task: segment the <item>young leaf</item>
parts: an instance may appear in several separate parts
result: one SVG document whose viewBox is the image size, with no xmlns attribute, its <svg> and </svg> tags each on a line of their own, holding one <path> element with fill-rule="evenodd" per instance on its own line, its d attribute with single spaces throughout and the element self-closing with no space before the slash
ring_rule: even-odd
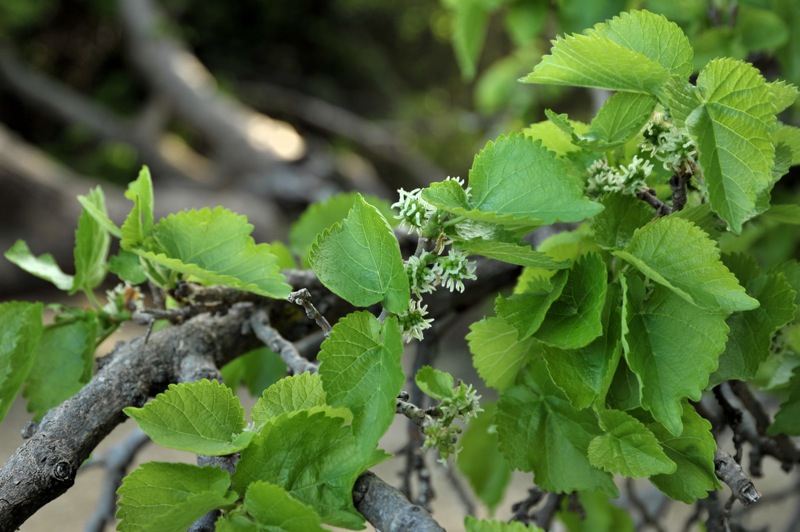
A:
<svg viewBox="0 0 800 532">
<path fill-rule="evenodd" d="M 89 215 L 104 229 L 110 234 L 119 239 L 122 235 L 121 229 L 110 219 L 104 204 L 104 199 L 102 205 L 97 203 L 91 196 L 91 191 L 89 196 L 78 195 L 77 199 L 82 206 L 84 211 Z M 95 190 L 99 193 L 102 198 L 103 195 L 102 189 L 98 186 Z"/>
<path fill-rule="evenodd" d="M 570 270 L 568 279 L 559 297 L 550 307 L 541 325 L 534 335 L 536 339 L 549 346 L 565 349 L 575 349 L 583 347 L 602 334 L 601 318 L 607 290 L 607 273 L 605 264 L 598 254 L 589 254 L 578 260 Z"/>
<path fill-rule="evenodd" d="M 325 523 L 352 528 L 363 528 L 363 519 L 355 510 L 352 499 L 352 488 L 364 464 L 363 457 L 353 451 L 357 445 L 350 427 L 342 425 L 343 419 L 339 417 L 331 417 L 322 412 L 299 411 L 294 415 L 283 415 L 268 421 L 248 447 L 243 450 L 233 478 L 234 489 L 242 493 L 253 481 L 262 480 L 281 486 L 295 498 L 313 507 Z"/>
<path fill-rule="evenodd" d="M 675 436 L 659 423 L 649 423 L 647 426 L 660 442 L 668 458 L 677 464 L 677 470 L 671 474 L 661 474 L 650 477 L 651 482 L 669 497 L 689 504 L 708 496 L 708 492 L 719 489 L 720 485 L 715 473 L 714 456 L 717 446 L 713 436 L 710 431 L 712 424 L 703 418 L 689 405 L 684 402 L 681 420 L 683 431 L 679 436 Z"/>
<path fill-rule="evenodd" d="M 84 207 L 79 219 L 75 237 L 74 259 L 75 273 L 71 294 L 81 289 L 89 292 L 102 283 L 106 276 L 107 262 L 107 257 L 110 245 L 110 237 L 106 228 Z M 107 216 L 104 196 L 99 186 L 90 191 L 83 205 L 92 205 L 95 210 Z"/>
<path fill-rule="evenodd" d="M 425 365 L 416 372 L 415 381 L 420 390 L 428 396 L 436 400 L 440 401 L 444 399 L 454 397 L 454 392 L 455 384 L 453 376 L 448 373 L 438 370 L 427 365 Z"/>
<path fill-rule="evenodd" d="M 455 245 L 461 250 L 466 251 L 470 254 L 475 254 L 518 265 L 552 270 L 569 268 L 569 261 L 558 261 L 543 252 L 534 250 L 527 244 L 508 242 L 504 242 L 493 240 L 473 239 L 475 240 L 458 240 Z"/>
<path fill-rule="evenodd" d="M 227 515 L 215 523 L 215 529 L 220 532 L 247 532 L 257 530 L 272 530 L 284 532 L 324 532 L 320 518 L 311 507 L 293 498 L 282 487 L 263 481 L 256 481 L 249 485 L 245 494 L 242 510 Z"/>
<path fill-rule="evenodd" d="M 141 246 L 150 235 L 152 231 L 154 219 L 153 211 L 154 207 L 152 180 L 147 166 L 143 166 L 137 179 L 130 183 L 125 193 L 125 197 L 133 202 L 134 206 L 121 227 L 121 246 L 125 249 Z"/>
<path fill-rule="evenodd" d="M 535 343 L 533 339 L 518 340 L 518 333 L 516 329 L 500 318 L 490 317 L 474 323 L 470 327 L 470 333 L 466 336 L 473 358 L 473 363 L 479 374 L 487 385 L 501 391 L 513 384 L 520 369 L 529 359 L 535 347 Z"/>
<path fill-rule="evenodd" d="M 647 122 L 657 102 L 655 97 L 645 94 L 618 92 L 611 96 L 603 105 L 591 123 L 588 131 L 584 133 L 578 133 L 566 118 L 566 115 L 557 115 L 549 110 L 545 111 L 549 119 L 570 136 L 575 145 L 588 150 L 599 151 L 608 151 L 623 145 L 639 133 L 642 128 Z"/>
<path fill-rule="evenodd" d="M 642 201 L 638 201 L 624 195 L 612 193 L 601 198 L 601 202 L 606 209 L 594 218 L 592 225 L 597 243 L 603 248 L 612 250 L 625 248 L 632 238 L 634 231 L 651 221 L 654 217 L 652 209 Z"/>
<path fill-rule="evenodd" d="M 157 443 L 165 447 L 206 455 L 219 456 L 233 453 L 244 449 L 249 443 L 255 433 L 244 430 L 245 426 L 244 411 L 239 401 L 228 387 L 216 381 L 212 382 L 205 379 L 199 382 L 170 385 L 167 391 L 159 395 L 152 401 L 141 408 L 128 407 L 124 409 L 125 413 L 136 420 L 140 427 L 144 431 Z"/>
<path fill-rule="evenodd" d="M 299 375 L 295 375 L 281 379 L 266 389 L 251 410 L 252 421 L 259 427 L 271 419 L 281 415 L 322 406 L 326 404 L 326 394 L 319 374 L 312 374 L 307 372 Z"/>
<path fill-rule="evenodd" d="M 36 361 L 32 355 L 42 333 L 42 312 L 43 308 L 41 303 L 7 302 L 0 304 L 0 321 L 3 325 L 0 331 L 0 392 L 0 422 L 4 418 L 22 385 Z"/>
<path fill-rule="evenodd" d="M 183 274 L 193 276 L 205 282 L 225 285 L 269 297 L 285 298 L 291 290 L 278 268 L 277 259 L 271 252 L 269 245 L 255 243 L 249 235 L 253 229 L 246 218 L 218 206 L 212 210 L 205 208 L 199 211 L 185 211 L 165 217 L 153 228 L 154 244 L 130 249 L 151 261 Z"/>
<path fill-rule="evenodd" d="M 743 62 L 728 58 L 711 61 L 698 76 L 697 84 L 699 100 L 695 106 L 679 107 L 675 118 L 683 120 L 697 144 L 699 156 L 698 160 L 708 189 L 709 201 L 713 210 L 726 221 L 733 232 L 740 233 L 744 222 L 758 214 L 757 199 L 769 191 L 773 183 L 771 172 L 776 151 L 769 137 L 775 125 L 775 107 L 764 79 L 756 68 Z"/>
<path fill-rule="evenodd" d="M 44 328 L 39 342 L 31 355 L 34 360 L 33 366 L 28 376 L 23 394 L 28 399 L 28 411 L 32 412 L 36 421 L 40 420 L 48 410 L 74 395 L 85 384 L 91 379 L 93 369 L 96 333 L 96 320 L 88 314 L 85 318 L 63 323 L 51 325 Z"/>
<path fill-rule="evenodd" d="M 289 233 L 289 241 L 291 249 L 299 258 L 304 267 L 308 267 L 308 255 L 313 243 L 319 234 L 336 223 L 342 221 L 353 207 L 357 197 L 357 192 L 347 192 L 334 195 L 322 201 L 311 204 L 291 227 Z M 364 200 L 378 209 L 392 226 L 395 221 L 394 214 L 388 202 L 375 196 L 365 195 Z"/>
<path fill-rule="evenodd" d="M 595 437 L 603 434 L 592 411 L 575 409 L 549 379 L 543 363 L 539 362 L 531 365 L 525 373 L 525 382 L 503 392 L 499 404 L 496 418 L 501 450 L 513 467 L 526 471 L 534 471 L 534 483 L 549 491 L 564 493 L 582 490 L 601 490 L 616 497 L 617 491 L 610 475 L 593 467 L 587 457 L 589 443 Z"/>
<path fill-rule="evenodd" d="M 407 310 L 410 297 L 409 287 L 398 243 L 390 227 L 378 210 L 358 195 L 354 205 L 346 218 L 318 236 L 310 251 L 309 262 L 321 282 L 330 290 L 355 306 L 368 306 L 380 302 L 387 310 L 399 314 Z"/>
<path fill-rule="evenodd" d="M 470 515 L 466 515 L 464 523 L 466 532 L 545 532 L 541 528 L 533 524 L 527 525 L 521 522 L 517 521 L 508 522 L 495 520 L 490 520 L 484 519 L 480 520 Z"/>
<path fill-rule="evenodd" d="M 489 509 L 492 514 L 502 499 L 512 475 L 512 471 L 504 456 L 499 452 L 499 443 L 497 432 L 493 428 L 497 404 L 482 402 L 483 412 L 470 422 L 459 442 L 461 449 L 457 457 L 457 465 L 459 470 L 467 479 L 476 495 Z"/>
<path fill-rule="evenodd" d="M 788 388 L 790 391 L 789 396 L 782 402 L 773 422 L 767 431 L 767 435 L 774 436 L 781 434 L 796 436 L 800 434 L 800 368 L 795 368 L 789 383 Z"/>
<path fill-rule="evenodd" d="M 605 23 L 598 24 L 584 34 L 557 38 L 551 51 L 522 82 L 581 86 L 660 95 L 662 86 L 671 76 L 688 77 L 692 71 L 692 48 L 688 40 L 679 27 L 662 16 L 643 11 L 634 11 L 620 15 Z"/>
<path fill-rule="evenodd" d="M 555 383 L 565 394 L 577 409 L 587 408 L 593 403 L 601 405 L 605 402 L 605 396 L 614 376 L 622 354 L 620 323 L 620 292 L 618 285 L 614 284 L 609 287 L 603 311 L 602 322 L 604 333 L 588 345 L 580 349 L 566 350 L 545 346 L 543 350 L 543 357 L 547 365 L 548 372 Z"/>
<path fill-rule="evenodd" d="M 706 310 L 732 312 L 757 308 L 758 301 L 748 296 L 733 274 L 719 260 L 720 253 L 714 242 L 696 226 L 684 219 L 671 216 L 659 218 L 635 231 L 626 249 L 613 253 L 634 266 L 651 279 L 668 288 L 687 301 Z"/>
<path fill-rule="evenodd" d="M 405 378 L 400 362 L 403 350 L 402 338 L 396 318 L 390 316 L 381 323 L 371 313 L 364 311 L 350 314 L 336 323 L 329 336 L 323 343 L 318 357 L 321 362 L 319 372 L 329 405 L 349 408 L 353 415 L 353 433 L 365 457 L 371 453 L 394 419 L 397 396 L 403 385 Z"/>
<path fill-rule="evenodd" d="M 65 274 L 60 268 L 51 254 L 43 254 L 37 257 L 32 254 L 24 240 L 17 240 L 14 245 L 4 253 L 5 258 L 25 271 L 35 276 L 53 283 L 58 289 L 66 291 L 71 289 L 74 283 L 73 276 Z"/>
<path fill-rule="evenodd" d="M 800 164 L 800 128 L 793 126 L 779 123 L 777 127 L 773 131 L 771 137 L 772 142 L 776 145 L 782 143 L 788 146 L 792 152 L 791 165 L 796 165 Z"/>
<path fill-rule="evenodd" d="M 605 410 L 600 413 L 600 426 L 606 433 L 593 439 L 590 443 L 588 451 L 589 460 L 594 466 L 612 473 L 617 473 L 630 478 L 643 478 L 658 474 L 673 474 L 677 468 L 676 464 L 666 456 L 654 434 L 643 424 L 635 418 L 624 412 L 615 410 Z"/>
<path fill-rule="evenodd" d="M 117 492 L 120 497 L 117 517 L 120 521 L 118 531 L 135 531 L 184 532 L 198 519 L 211 510 L 231 505 L 237 500 L 237 494 L 229 491 L 230 477 L 227 472 L 215 467 L 198 467 L 190 464 L 149 462 L 144 464 L 126 476 Z"/>
<path fill-rule="evenodd" d="M 528 284 L 527 290 L 506 298 L 501 296 L 496 300 L 495 309 L 498 316 L 518 331 L 519 339 L 524 340 L 536 333 L 553 303 L 559 298 L 566 284 L 569 273 L 563 270 L 552 277 L 552 285 L 531 289 L 532 282 Z"/>
<path fill-rule="evenodd" d="M 716 369 L 719 356 L 725 348 L 728 330 L 723 313 L 708 311 L 688 304 L 672 292 L 658 285 L 654 287 L 651 295 L 644 301 L 644 287 L 640 278 L 633 276 L 627 279 L 629 287 L 626 294 L 626 333 L 627 347 L 625 354 L 628 365 L 639 378 L 641 385 L 641 404 L 674 435 L 681 435 L 682 398 L 687 398 L 698 401 L 711 373 Z"/>
<path fill-rule="evenodd" d="M 108 267 L 110 271 L 118 276 L 121 280 L 126 281 L 133 285 L 140 284 L 148 280 L 138 255 L 130 251 L 121 248 L 118 253 L 109 259 Z"/>
<path fill-rule="evenodd" d="M 725 263 L 747 289 L 749 295 L 758 299 L 761 303 L 759 308 L 749 311 L 735 313 L 727 318 L 726 323 L 730 330 L 728 341 L 725 350 L 719 360 L 719 369 L 711 376 L 709 387 L 732 379 L 747 380 L 754 377 L 760 364 L 768 357 L 773 336 L 776 331 L 794 318 L 795 310 L 795 292 L 782 274 L 767 274 L 762 272 L 753 258 L 743 254 L 723 257 Z"/>
</svg>

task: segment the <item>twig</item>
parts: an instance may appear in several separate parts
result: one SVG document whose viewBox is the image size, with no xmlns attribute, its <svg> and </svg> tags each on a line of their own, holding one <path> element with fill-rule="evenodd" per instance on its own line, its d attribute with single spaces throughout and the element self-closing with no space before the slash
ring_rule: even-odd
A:
<svg viewBox="0 0 800 532">
<path fill-rule="evenodd" d="M 681 173 L 676 173 L 671 177 L 669 182 L 670 184 L 672 195 L 672 211 L 680 211 L 685 207 L 687 199 L 687 176 Z"/>
<path fill-rule="evenodd" d="M 353 489 L 353 500 L 356 508 L 375 528 L 385 532 L 400 532 L 413 531 L 418 532 L 443 532 L 444 530 L 423 507 L 411 504 L 407 498 L 398 490 L 385 483 L 371 472 L 366 472 L 359 477 Z"/>
<path fill-rule="evenodd" d="M 513 513 L 510 521 L 516 521 L 521 522 L 527 525 L 531 523 L 533 519 L 531 511 L 535 506 L 539 504 L 546 494 L 546 492 L 537 486 L 534 486 L 528 489 L 528 496 L 524 499 L 515 503 L 513 503 L 511 508 Z"/>
<path fill-rule="evenodd" d="M 559 509 L 565 494 L 553 493 L 549 493 L 543 507 L 534 514 L 533 519 L 534 523 L 545 530 L 549 530 L 556 513 Z"/>
<path fill-rule="evenodd" d="M 287 300 L 292 303 L 302 306 L 305 310 L 308 318 L 314 320 L 323 332 L 326 338 L 329 337 L 332 328 L 330 324 L 315 307 L 311 301 L 312 297 L 308 289 L 304 288 L 289 294 Z"/>
<path fill-rule="evenodd" d="M 739 464 L 735 461 L 731 455 L 721 450 L 716 450 L 714 459 L 715 471 L 718 478 L 730 487 L 734 496 L 745 506 L 747 506 L 758 501 L 761 495 L 755 487 L 752 481 L 747 477 Z"/>
<path fill-rule="evenodd" d="M 103 485 L 100 491 L 100 498 L 94 512 L 87 521 L 86 532 L 102 532 L 106 526 L 114 523 L 117 504 L 117 498 L 116 493 L 121 483 L 136 455 L 142 447 L 151 441 L 148 435 L 137 427 L 131 431 L 125 439 L 111 448 L 101 457 L 94 459 L 82 466 L 79 472 L 96 465 L 103 465 L 105 469 Z"/>
<path fill-rule="evenodd" d="M 297 375 L 307 372 L 315 373 L 318 369 L 318 364 L 313 363 L 301 356 L 295 346 L 287 340 L 275 329 L 269 325 L 269 318 L 267 312 L 263 309 L 258 309 L 253 315 L 249 321 L 255 335 L 260 340 L 275 353 L 279 355 L 293 374 Z"/>
<path fill-rule="evenodd" d="M 673 209 L 668 205 L 661 201 L 656 195 L 655 189 L 640 190 L 636 193 L 636 197 L 644 201 L 654 208 L 659 215 L 664 216 L 672 213 Z"/>
</svg>

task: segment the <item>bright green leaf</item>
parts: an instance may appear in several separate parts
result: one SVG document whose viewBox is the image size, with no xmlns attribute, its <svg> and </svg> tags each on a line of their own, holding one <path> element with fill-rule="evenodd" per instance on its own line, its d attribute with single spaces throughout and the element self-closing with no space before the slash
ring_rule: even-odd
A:
<svg viewBox="0 0 800 532">
<path fill-rule="evenodd" d="M 498 316 L 518 331 L 520 341 L 524 340 L 535 334 L 541 325 L 554 301 L 559 298 L 566 284 L 569 273 L 565 271 L 561 271 L 551 278 L 552 283 L 542 280 L 547 284 L 533 287 L 534 283 L 529 283 L 526 290 L 508 297 L 498 297 L 495 304 L 495 309 Z M 540 284 L 537 279 L 533 279 L 536 285 Z"/>
<path fill-rule="evenodd" d="M 295 498 L 313 507 L 324 521 L 332 525 L 354 528 L 362 528 L 363 518 L 355 511 L 352 500 L 352 488 L 364 463 L 362 457 L 353 451 L 357 445 L 350 426 L 342 426 L 343 418 L 331 417 L 322 412 L 299 411 L 294 415 L 283 415 L 268 421 L 247 448 L 243 450 L 233 477 L 233 487 L 238 491 L 244 491 L 246 486 L 257 480 L 262 480 L 281 486 Z"/>
<path fill-rule="evenodd" d="M 388 310 L 397 314 L 407 311 L 410 297 L 408 281 L 404 268 L 398 243 L 389 225 L 377 209 L 369 204 L 359 195 L 346 218 L 318 236 L 310 251 L 309 262 L 320 280 L 327 288 L 355 306 L 369 306 L 376 303 L 381 303 Z"/>
<path fill-rule="evenodd" d="M 231 478 L 227 472 L 215 467 L 198 467 L 190 464 L 149 462 L 142 465 L 127 476 L 117 492 L 120 497 L 117 517 L 120 521 L 118 531 L 184 532 L 198 519 L 211 510 L 231 505 L 237 500 L 237 494 L 228 490 Z"/>
<path fill-rule="evenodd" d="M 118 253 L 110 258 L 108 266 L 110 271 L 118 276 L 122 280 L 134 285 L 140 284 L 146 281 L 147 277 L 141 264 L 139 256 L 132 252 L 121 248 Z"/>
<path fill-rule="evenodd" d="M 793 373 L 788 385 L 789 393 L 788 397 L 782 402 L 772 425 L 767 430 L 768 435 L 773 436 L 784 434 L 794 436 L 800 435 L 800 367 L 794 369 Z"/>
<path fill-rule="evenodd" d="M 719 259 L 720 253 L 714 242 L 696 226 L 684 219 L 670 216 L 659 218 L 635 231 L 628 245 L 624 250 L 613 253 L 630 263 L 651 279 L 668 288 L 687 301 L 705 309 L 730 312 L 755 309 L 758 305 L 758 301 L 748 296 L 735 278 Z"/>
<path fill-rule="evenodd" d="M 206 455 L 219 456 L 234 453 L 246 447 L 255 433 L 244 431 L 245 426 L 244 411 L 239 401 L 233 394 L 232 390 L 221 383 L 204 380 L 192 383 L 171 384 L 166 392 L 160 394 L 152 401 L 141 408 L 128 407 L 124 409 L 125 413 L 136 420 L 140 427 L 144 431 L 157 443 L 165 447 Z"/>
<path fill-rule="evenodd" d="M 571 133 L 567 133 L 550 120 L 546 120 L 534 124 L 523 130 L 525 136 L 534 140 L 539 140 L 546 149 L 555 153 L 560 156 L 566 156 L 581 149 L 572 142 Z M 571 131 L 579 135 L 583 134 L 589 129 L 589 125 L 582 122 L 566 119 Z"/>
<path fill-rule="evenodd" d="M 497 404 L 482 402 L 483 411 L 476 418 L 471 420 L 466 430 L 459 441 L 461 449 L 457 457 L 457 465 L 459 470 L 467 479 L 477 497 L 488 506 L 489 510 L 493 513 L 502 500 L 507 487 L 511 479 L 512 471 L 504 456 L 500 453 L 497 433 L 493 426 Z"/>
<path fill-rule="evenodd" d="M 455 245 L 460 249 L 472 254 L 480 255 L 513 264 L 524 266 L 555 270 L 569 267 L 569 261 L 558 261 L 543 252 L 534 250 L 527 244 L 507 242 L 492 240 L 474 239 L 476 240 L 458 240 Z"/>
<path fill-rule="evenodd" d="M 5 417 L 19 390 L 35 363 L 34 350 L 39 341 L 42 331 L 42 312 L 43 308 L 41 303 L 12 302 L 0 303 L 0 363 L 0 422 Z"/>
<path fill-rule="evenodd" d="M 525 374 L 525 382 L 505 390 L 501 397 L 496 418 L 501 450 L 512 466 L 523 471 L 533 471 L 535 484 L 549 491 L 564 493 L 582 490 L 601 490 L 616 496 L 617 490 L 610 475 L 592 466 L 587 457 L 589 443 L 595 437 L 602 435 L 597 420 L 590 410 L 576 410 L 548 378 L 546 369 L 542 362 L 531 364 Z"/>
<path fill-rule="evenodd" d="M 286 376 L 287 368 L 285 363 L 280 356 L 265 347 L 260 347 L 236 358 L 220 369 L 224 383 L 236 392 L 239 386 L 244 384 L 251 396 L 258 397 L 269 387 Z"/>
<path fill-rule="evenodd" d="M 251 417 L 256 426 L 260 426 L 269 420 L 284 414 L 310 409 L 314 407 L 326 405 L 326 394 L 323 388 L 322 381 L 319 375 L 306 372 L 299 375 L 295 375 L 281 379 L 266 389 L 251 410 Z"/>
<path fill-rule="evenodd" d="M 110 245 L 110 237 L 107 229 L 92 216 L 85 207 L 79 218 L 78 225 L 75 235 L 74 261 L 75 267 L 75 274 L 70 294 L 82 289 L 89 292 L 102 283 L 106 276 L 107 264 L 107 257 Z M 99 186 L 90 191 L 84 204 L 93 205 L 95 209 L 101 213 L 106 214 L 105 198 Z"/>
<path fill-rule="evenodd" d="M 629 366 L 638 377 L 641 384 L 642 406 L 646 409 L 674 435 L 681 434 L 682 399 L 687 397 L 695 401 L 700 400 L 702 391 L 707 385 L 710 374 L 717 368 L 719 355 L 724 351 L 728 330 L 725 322 L 726 314 L 708 311 L 687 303 L 672 292 L 658 285 L 654 286 L 649 297 L 645 301 L 644 284 L 638 276 L 630 276 L 627 281 L 628 285 L 626 306 L 627 346 L 625 356 Z"/>
<path fill-rule="evenodd" d="M 14 245 L 4 253 L 5 258 L 25 271 L 35 276 L 53 283 L 58 289 L 67 291 L 71 289 L 74 283 L 73 276 L 65 274 L 60 268 L 51 254 L 46 253 L 36 257 L 32 254 L 24 240 L 17 240 Z"/>
<path fill-rule="evenodd" d="M 137 179 L 130 183 L 124 196 L 135 204 L 121 227 L 121 246 L 126 249 L 141 246 L 151 234 L 154 221 L 154 204 L 152 180 L 147 166 L 143 166 Z"/>
<path fill-rule="evenodd" d="M 533 339 L 518 340 L 518 333 L 516 329 L 501 319 L 492 317 L 473 323 L 470 327 L 470 332 L 467 336 L 470 350 L 473 355 L 473 364 L 481 377 L 488 386 L 501 390 L 506 388 L 513 384 L 519 371 L 530 357 L 535 345 Z"/>
<path fill-rule="evenodd" d="M 104 229 L 110 234 L 119 239 L 122 235 L 121 229 L 110 219 L 104 204 L 98 204 L 92 197 L 91 191 L 89 196 L 78 195 L 77 199 L 82 206 L 84 211 L 89 215 Z M 102 198 L 102 189 L 98 186 L 96 189 Z"/>
<path fill-rule="evenodd" d="M 219 207 L 212 210 L 205 208 L 199 211 L 185 211 L 165 217 L 153 228 L 154 244 L 131 250 L 155 263 L 184 274 L 193 276 L 207 283 L 220 284 L 274 298 L 285 298 L 291 290 L 278 268 L 277 259 L 270 251 L 269 245 L 255 243 L 249 235 L 253 229 L 245 217 Z"/>
<path fill-rule="evenodd" d="M 793 126 L 784 124 L 780 124 L 773 130 L 771 138 L 773 144 L 785 143 L 791 150 L 792 154 L 791 165 L 796 165 L 800 164 L 800 128 Z"/>
<path fill-rule="evenodd" d="M 34 420 L 40 420 L 48 410 L 74 395 L 79 390 L 90 380 L 93 371 L 96 333 L 96 321 L 88 315 L 86 318 L 45 327 L 38 343 L 31 356 L 35 361 L 27 380 L 24 395 L 28 401 L 28 410 L 34 414 Z"/>
<path fill-rule="evenodd" d="M 645 225 L 654 218 L 653 211 L 646 203 L 621 194 L 609 194 L 600 199 L 606 209 L 594 218 L 592 225 L 598 244 L 605 249 L 624 249 L 630 241 L 635 230 Z"/>
<path fill-rule="evenodd" d="M 607 290 L 607 273 L 605 264 L 598 254 L 589 254 L 578 260 L 569 272 L 569 277 L 558 299 L 553 302 L 534 336 L 538 340 L 547 345 L 564 349 L 575 349 L 583 347 L 602 334 L 601 318 Z"/>
<path fill-rule="evenodd" d="M 293 498 L 281 487 L 264 481 L 257 481 L 250 484 L 247 488 L 242 509 L 227 515 L 215 523 L 216 531 L 223 532 L 324 532 L 320 518 L 311 507 Z"/>
<path fill-rule="evenodd" d="M 615 410 L 605 410 L 600 413 L 600 426 L 606 432 L 601 436 L 595 437 L 590 443 L 588 451 L 589 460 L 594 466 L 612 473 L 617 473 L 630 478 L 643 478 L 658 474 L 666 474 L 675 473 L 677 465 L 667 457 L 653 433 L 643 424 L 635 418 L 624 412 Z"/>
<path fill-rule="evenodd" d="M 369 312 L 363 311 L 350 314 L 336 323 L 327 339 L 323 342 L 318 358 L 321 362 L 319 372 L 327 398 L 327 403 L 333 406 L 348 408 L 353 414 L 353 433 L 365 457 L 371 453 L 394 419 L 396 407 L 396 399 L 406 379 L 400 362 L 403 351 L 402 338 L 396 318 L 390 316 L 381 323 Z"/>
<path fill-rule="evenodd" d="M 651 423 L 647 426 L 660 442 L 668 458 L 678 465 L 675 473 L 657 475 L 650 477 L 651 482 L 669 497 L 692 505 L 697 499 L 707 498 L 709 492 L 720 488 L 715 472 L 714 456 L 717 446 L 711 431 L 711 424 L 694 411 L 693 407 L 683 403 L 682 420 L 683 432 L 678 436 L 673 435 L 659 423 Z"/>
<path fill-rule="evenodd" d="M 454 397 L 454 392 L 455 384 L 453 376 L 446 372 L 438 370 L 427 365 L 425 365 L 416 372 L 415 381 L 420 390 L 428 396 L 439 401 L 445 399 Z"/>
<path fill-rule="evenodd" d="M 518 521 L 507 522 L 503 521 L 484 519 L 480 520 L 470 515 L 466 515 L 464 523 L 466 532 L 545 532 L 535 524 L 526 525 Z"/>
</svg>

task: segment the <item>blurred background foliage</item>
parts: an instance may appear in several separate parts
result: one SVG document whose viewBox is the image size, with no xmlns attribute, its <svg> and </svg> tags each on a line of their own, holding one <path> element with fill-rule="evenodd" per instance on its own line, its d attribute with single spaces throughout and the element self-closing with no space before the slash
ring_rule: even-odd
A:
<svg viewBox="0 0 800 532">
<path fill-rule="evenodd" d="M 679 23 L 696 48 L 695 69 L 719 55 L 751 60 L 770 79 L 781 78 L 800 85 L 800 11 L 795 0 L 440 0 L 321 0 L 210 2 L 191 0 L 159 0 L 153 4 L 164 13 L 157 31 L 183 44 L 214 77 L 217 91 L 267 116 L 289 123 L 306 140 L 308 152 L 322 153 L 329 164 L 320 172 L 325 181 L 337 184 L 331 191 L 358 187 L 359 179 L 340 179 L 356 165 L 385 187 L 369 190 L 388 197 L 400 182 L 416 186 L 452 175 L 466 176 L 474 154 L 489 139 L 543 119 L 545 107 L 587 121 L 602 102 L 592 91 L 518 84 L 548 50 L 550 39 L 560 33 L 577 32 L 628 9 L 646 8 Z M 156 91 L 132 64 L 118 0 L 5 0 L 0 3 L 0 53 L 78 93 L 94 105 L 131 124 L 140 121 Z M 0 73 L 0 125 L 79 175 L 121 185 L 134 178 L 147 157 L 138 146 L 119 138 L 103 138 L 79 123 L 65 120 L 29 98 Z M 214 157 L 209 135 L 169 111 L 161 118 L 165 130 L 201 156 Z M 375 125 L 409 155 L 431 164 L 408 168 L 366 150 L 363 140 L 373 135 L 367 125 Z M 322 102 L 362 121 L 363 135 L 346 135 L 327 126 L 308 116 L 309 103 Z M 797 201 L 796 176 L 788 175 L 776 193 L 785 201 Z M 800 108 L 796 103 L 781 119 L 798 125 Z M 290 220 L 306 205 L 281 202 Z M 214 187 L 249 186 L 229 175 Z M 796 254 L 796 245 L 783 245 L 781 255 Z M 775 237 L 769 229 L 754 240 Z M 762 245 L 774 255 L 776 246 Z"/>
</svg>

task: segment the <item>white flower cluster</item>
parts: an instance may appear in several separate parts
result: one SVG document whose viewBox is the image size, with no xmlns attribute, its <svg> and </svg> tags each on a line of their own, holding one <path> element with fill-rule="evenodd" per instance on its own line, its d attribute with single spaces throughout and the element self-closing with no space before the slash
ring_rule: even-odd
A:
<svg viewBox="0 0 800 532">
<path fill-rule="evenodd" d="M 124 317 L 136 311 L 144 309 L 143 295 L 137 286 L 133 286 L 126 282 L 119 284 L 112 289 L 106 291 L 107 299 L 107 303 L 102 309 L 111 316 L 124 321 Z"/>
<path fill-rule="evenodd" d="M 587 193 L 596 195 L 606 192 L 620 192 L 624 194 L 633 195 L 640 190 L 647 187 L 646 180 L 651 174 L 653 167 L 652 163 L 635 155 L 627 166 L 621 165 L 612 168 L 604 158 L 596 160 L 588 169 Z"/>
<path fill-rule="evenodd" d="M 408 192 L 401 188 L 398 190 L 399 200 L 390 207 L 399 210 L 399 214 L 394 217 L 401 221 L 401 226 L 408 227 L 410 231 L 420 234 L 423 229 L 428 223 L 432 215 L 436 212 L 436 208 L 431 205 L 421 198 L 421 189 L 417 188 Z"/>
<path fill-rule="evenodd" d="M 405 312 L 397 316 L 400 328 L 407 343 L 413 338 L 423 340 L 423 331 L 430 328 L 434 319 L 426 319 L 427 311 L 427 305 L 422 305 L 422 301 L 411 298 L 409 302 L 409 309 Z"/>
<path fill-rule="evenodd" d="M 434 417 L 433 422 L 423 428 L 423 433 L 426 437 L 422 448 L 434 448 L 438 450 L 440 455 L 439 461 L 444 467 L 449 456 L 458 454 L 459 449 L 456 444 L 463 427 L 454 422 L 458 420 L 463 423 L 468 422 L 470 418 L 475 417 L 483 410 L 480 405 L 480 396 L 472 386 L 461 383 L 455 388 L 453 397 L 443 399 L 436 408 L 440 414 Z"/>
<path fill-rule="evenodd" d="M 437 258 L 432 270 L 440 280 L 441 284 L 451 291 L 457 290 L 463 294 L 464 288 L 463 280 L 477 280 L 475 273 L 476 263 L 467 259 L 466 252 L 450 249 L 447 256 L 441 256 Z"/>
<path fill-rule="evenodd" d="M 653 117 L 642 131 L 645 140 L 640 146 L 643 152 L 649 152 L 650 156 L 662 161 L 664 169 L 669 172 L 690 175 L 695 173 L 698 167 L 697 160 L 698 154 L 696 145 L 687 132 L 676 127 L 666 120 L 663 113 L 654 113 Z"/>
</svg>

